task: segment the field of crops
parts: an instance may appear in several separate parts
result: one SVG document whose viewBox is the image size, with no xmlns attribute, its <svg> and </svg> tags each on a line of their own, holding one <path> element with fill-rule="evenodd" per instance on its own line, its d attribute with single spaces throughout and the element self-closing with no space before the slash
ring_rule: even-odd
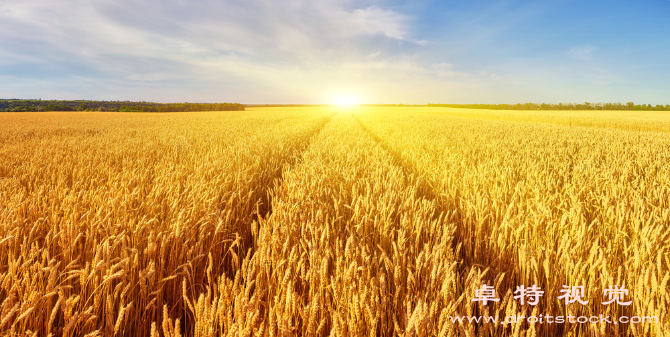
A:
<svg viewBox="0 0 670 337">
<path fill-rule="evenodd" d="M 524 336 L 669 336 L 670 328 L 670 114 L 660 111 L 502 111 L 437 108 L 367 107 L 273 108 L 228 112 L 142 113 L 88 112 L 0 113 L 0 336 Z M 613 321 L 549 323 L 521 319 L 507 323 L 506 317 L 559 316 L 609 317 Z M 521 285 L 542 289 L 536 305 L 514 298 Z M 582 302 L 563 303 L 564 287 L 582 287 Z M 605 289 L 626 288 L 620 302 L 606 304 Z M 494 287 L 496 302 L 478 302 L 485 285 Z M 655 321 L 615 324 L 618 317 L 657 317 Z M 471 322 L 463 317 L 500 317 L 496 322 Z"/>
</svg>

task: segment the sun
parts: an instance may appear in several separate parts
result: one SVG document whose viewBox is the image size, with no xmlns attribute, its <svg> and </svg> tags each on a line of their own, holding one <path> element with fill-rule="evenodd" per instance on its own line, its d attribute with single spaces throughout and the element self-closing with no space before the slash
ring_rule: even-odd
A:
<svg viewBox="0 0 670 337">
<path fill-rule="evenodd" d="M 359 104 L 358 100 L 355 96 L 351 95 L 342 95 L 334 98 L 333 103 L 335 105 L 337 105 L 343 107 L 350 107 Z"/>
</svg>

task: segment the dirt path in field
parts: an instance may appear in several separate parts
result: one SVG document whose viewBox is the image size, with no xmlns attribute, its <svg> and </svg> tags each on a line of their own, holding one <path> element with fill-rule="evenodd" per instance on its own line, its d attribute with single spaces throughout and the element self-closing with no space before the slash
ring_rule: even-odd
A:
<svg viewBox="0 0 670 337">
<path fill-rule="evenodd" d="M 420 196 L 430 201 L 437 201 L 437 195 L 435 191 L 426 179 L 424 179 L 416 167 L 414 163 L 404 160 L 399 152 L 390 147 L 384 140 L 367 128 L 363 122 L 355 116 L 353 114 L 352 116 L 366 133 L 383 149 L 393 157 L 393 164 L 401 169 L 407 177 L 415 177 L 419 186 L 419 192 Z"/>
<path fill-rule="evenodd" d="M 429 181 L 422 178 L 425 174 L 420 171 L 412 161 L 404 158 L 398 151 L 394 149 L 383 139 L 373 132 L 359 119 L 354 116 L 362 128 L 384 149 L 393 156 L 395 165 L 401 168 L 407 176 L 420 177 L 421 195 L 426 199 L 434 203 L 438 207 L 437 213 L 445 214 L 445 223 L 453 223 L 456 227 L 452 249 L 457 255 L 458 259 L 459 295 L 467 289 L 472 287 L 473 276 L 490 267 L 487 279 L 499 278 L 503 273 L 506 281 L 519 279 L 515 272 L 520 269 L 516 266 L 507 264 L 503 266 L 489 266 L 485 259 L 491 256 L 496 256 L 501 261 L 509 260 L 498 251 L 491 247 L 487 247 L 483 250 L 469 249 L 474 246 L 473 241 L 480 240 L 488 240 L 489 238 L 466 237 L 463 233 L 471 233 L 464 229 L 464 211 L 458 205 L 458 200 L 446 200 L 449 196 L 439 194 Z M 451 208 L 447 205 L 457 205 Z"/>
<path fill-rule="evenodd" d="M 275 311 L 271 314 L 286 320 L 276 328 L 286 331 L 301 331 L 304 335 L 334 332 L 353 335 L 398 335 L 418 328 L 427 322 L 434 324 L 435 333 L 449 330 L 446 321 L 439 319 L 450 311 L 449 305 L 455 302 L 452 286 L 455 282 L 456 259 L 451 246 L 453 228 L 446 225 L 442 216 L 425 194 L 433 191 L 410 169 L 404 168 L 399 155 L 389 150 L 348 113 L 342 111 L 314 137 L 298 162 L 283 174 L 272 195 L 272 213 L 261 219 L 255 235 L 257 247 L 249 261 L 257 265 L 263 280 L 258 296 Z M 274 327 L 271 315 L 270 330 Z"/>
<path fill-rule="evenodd" d="M 294 152 L 290 160 L 285 163 L 285 167 L 278 169 L 273 176 L 274 176 L 274 183 L 267 185 L 264 191 L 262 199 L 260 201 L 258 212 L 253 215 L 253 221 L 258 221 L 260 217 L 269 217 L 272 213 L 272 202 L 270 192 L 283 181 L 283 175 L 287 168 L 290 168 L 300 163 L 304 152 L 308 149 L 310 145 L 313 141 L 331 121 L 336 114 L 332 114 L 326 118 L 310 133 L 295 142 L 296 145 L 291 147 L 286 150 L 288 152 Z"/>
<path fill-rule="evenodd" d="M 272 199 L 272 191 L 282 184 L 284 177 L 284 173 L 288 170 L 301 162 L 304 153 L 309 147 L 313 141 L 331 121 L 336 113 L 327 117 L 308 134 L 295 141 L 292 146 L 288 147 L 284 152 L 293 153 L 287 161 L 275 171 L 260 193 L 260 197 L 257 201 L 257 209 L 252 215 L 248 227 L 252 227 L 254 223 L 260 223 L 263 218 L 267 219 L 273 214 Z M 242 235 L 243 244 L 238 250 L 238 254 L 246 254 L 250 252 L 253 256 L 255 244 L 253 235 L 250 231 Z"/>
</svg>

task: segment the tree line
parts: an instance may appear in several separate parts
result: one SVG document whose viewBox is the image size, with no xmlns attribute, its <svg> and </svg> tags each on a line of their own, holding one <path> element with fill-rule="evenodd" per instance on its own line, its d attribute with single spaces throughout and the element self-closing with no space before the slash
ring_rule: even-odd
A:
<svg viewBox="0 0 670 337">
<path fill-rule="evenodd" d="M 458 108 L 481 109 L 506 110 L 647 110 L 670 111 L 670 105 L 659 105 L 653 106 L 650 104 L 643 104 L 637 105 L 631 102 L 625 104 L 619 103 L 592 103 L 586 102 L 582 104 L 578 103 L 561 103 L 555 104 L 545 103 L 539 104 L 535 103 L 499 104 L 428 104 L 429 107 L 447 107 Z"/>
<path fill-rule="evenodd" d="M 0 111 L 11 112 L 50 111 L 103 111 L 126 112 L 179 112 L 202 111 L 245 111 L 244 105 L 237 103 L 164 103 L 120 101 L 108 101 L 60 100 L 30 100 L 8 99 L 0 99 Z"/>
</svg>

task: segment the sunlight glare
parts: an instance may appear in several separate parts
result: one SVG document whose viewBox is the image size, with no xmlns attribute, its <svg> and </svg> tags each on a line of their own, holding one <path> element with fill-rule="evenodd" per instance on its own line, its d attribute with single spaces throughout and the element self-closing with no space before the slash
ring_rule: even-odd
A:
<svg viewBox="0 0 670 337">
<path fill-rule="evenodd" d="M 348 107 L 356 105 L 359 103 L 357 99 L 353 96 L 349 95 L 343 95 L 336 97 L 333 102 L 336 105 L 338 105 L 342 107 Z"/>
</svg>

